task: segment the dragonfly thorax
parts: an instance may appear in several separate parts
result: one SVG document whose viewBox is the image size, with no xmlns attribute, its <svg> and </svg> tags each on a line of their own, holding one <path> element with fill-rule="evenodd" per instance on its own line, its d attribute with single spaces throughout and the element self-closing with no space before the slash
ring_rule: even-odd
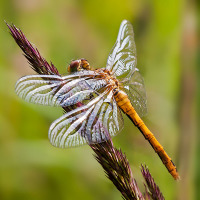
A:
<svg viewBox="0 0 200 200">
<path fill-rule="evenodd" d="M 116 89 L 116 88 L 118 89 L 120 84 L 119 82 L 110 70 L 101 68 L 94 70 L 96 71 L 103 76 L 103 79 L 106 80 L 107 84 L 108 85 L 112 87 L 112 89 Z"/>
<path fill-rule="evenodd" d="M 68 72 L 71 73 L 83 70 L 90 70 L 90 66 L 87 60 L 85 59 L 80 59 L 78 60 L 72 60 L 69 66 L 68 67 Z"/>
</svg>

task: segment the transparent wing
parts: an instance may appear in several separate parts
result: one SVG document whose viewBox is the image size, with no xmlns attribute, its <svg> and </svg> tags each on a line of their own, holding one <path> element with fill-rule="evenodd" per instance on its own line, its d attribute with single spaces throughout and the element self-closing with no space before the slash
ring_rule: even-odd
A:
<svg viewBox="0 0 200 200">
<path fill-rule="evenodd" d="M 62 77 L 57 75 L 32 75 L 23 77 L 18 80 L 15 88 L 17 95 L 23 99 L 28 102 L 45 105 L 56 106 L 61 106 L 65 107 L 71 105 L 78 104 L 76 103 L 81 102 L 85 99 L 90 98 L 93 93 L 98 90 L 106 84 L 104 80 L 94 79 L 95 74 L 88 71 L 88 73 L 84 73 L 82 72 Z"/>
<path fill-rule="evenodd" d="M 126 93 L 127 93 L 132 104 L 137 113 L 141 116 L 143 116 L 147 114 L 147 101 L 145 88 L 144 83 L 144 81 L 141 75 L 137 69 L 136 69 L 132 76 L 131 76 L 129 80 L 124 82 L 124 89 Z"/>
<path fill-rule="evenodd" d="M 107 64 L 106 69 L 111 70 L 118 79 L 127 78 L 129 78 L 134 71 L 136 64 L 136 48 L 134 38 L 134 34 L 132 25 L 127 20 L 123 20 L 121 24 L 116 42 L 111 51 L 109 55 L 107 60 Z"/>
<path fill-rule="evenodd" d="M 16 94 L 21 98 L 28 102 L 39 104 L 48 105 L 56 105 L 56 102 L 53 102 L 53 99 L 54 95 L 59 87 L 60 87 L 62 83 L 65 84 L 64 80 L 60 76 L 56 75 L 31 75 L 20 78 L 17 82 L 15 88 Z"/>
<path fill-rule="evenodd" d="M 115 135 L 120 132 L 123 127 L 123 119 L 120 111 L 113 96 L 112 91 L 105 90 L 102 94 L 93 99 L 87 104 L 83 106 L 69 112 L 64 115 L 52 123 L 49 130 L 49 139 L 52 145 L 62 148 L 74 147 L 83 145 L 87 143 L 89 144 L 96 143 L 100 143 L 107 140 L 111 137 Z"/>
</svg>

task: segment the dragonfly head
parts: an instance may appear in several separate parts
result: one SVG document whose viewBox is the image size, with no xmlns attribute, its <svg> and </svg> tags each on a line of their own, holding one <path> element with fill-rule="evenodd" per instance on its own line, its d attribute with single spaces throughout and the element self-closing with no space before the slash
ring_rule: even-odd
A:
<svg viewBox="0 0 200 200">
<path fill-rule="evenodd" d="M 89 64 L 87 60 L 85 59 L 81 59 L 77 60 L 72 60 L 69 66 L 68 67 L 68 72 L 70 72 L 70 73 L 79 71 L 84 70 L 89 70 L 91 69 Z"/>
</svg>

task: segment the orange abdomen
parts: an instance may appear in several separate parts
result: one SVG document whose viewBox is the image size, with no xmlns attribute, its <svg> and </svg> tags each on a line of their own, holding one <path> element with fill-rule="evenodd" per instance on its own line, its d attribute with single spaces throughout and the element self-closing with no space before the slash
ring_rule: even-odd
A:
<svg viewBox="0 0 200 200">
<path fill-rule="evenodd" d="M 118 105 L 121 109 L 131 120 L 134 124 L 134 125 L 138 127 L 138 128 L 145 138 L 147 140 L 148 140 L 151 145 L 162 161 L 164 165 L 165 165 L 169 172 L 176 180 L 180 178 L 178 173 L 176 167 L 161 145 L 157 140 L 155 137 L 147 127 L 137 113 L 133 107 L 127 95 L 127 94 L 120 90 L 117 90 L 114 94 L 115 99 Z"/>
</svg>

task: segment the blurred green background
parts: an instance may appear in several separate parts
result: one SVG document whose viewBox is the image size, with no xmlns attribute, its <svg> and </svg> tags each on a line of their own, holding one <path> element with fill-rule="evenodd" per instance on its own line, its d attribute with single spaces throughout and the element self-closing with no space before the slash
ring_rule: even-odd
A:
<svg viewBox="0 0 200 200">
<path fill-rule="evenodd" d="M 61 108 L 50 108 L 27 103 L 18 98 L 14 91 L 15 82 L 23 75 L 34 74 L 23 56 L 21 51 L 9 34 L 4 20 L 21 28 L 27 37 L 39 50 L 48 61 L 52 61 L 61 73 L 66 73 L 66 67 L 72 59 L 85 58 L 95 67 L 105 67 L 107 57 L 116 39 L 120 24 L 123 19 L 127 19 L 133 24 L 137 49 L 138 60 L 137 64 L 145 81 L 148 100 L 148 115 L 143 118 L 147 125 L 161 143 L 177 165 L 181 178 L 179 182 L 174 181 L 148 143 L 130 121 L 126 117 L 123 132 L 113 139 L 114 145 L 122 149 L 126 154 L 140 189 L 144 191 L 143 180 L 140 171 L 140 163 L 146 164 L 166 199 L 200 199 L 200 137 L 197 133 L 200 104 L 200 82 L 197 78 L 200 73 L 200 69 L 195 66 L 200 62 L 197 58 L 197 52 L 200 48 L 197 44 L 197 16 L 199 20 L 197 3 L 193 1 L 170 0 L 164 1 L 156 0 L 152 1 L 120 0 L 98 0 L 94 1 L 90 0 L 10 0 L 6 1 L 0 0 L 0 115 L 0 199 L 5 200 L 16 199 L 25 200 L 64 199 L 113 200 L 121 199 L 121 195 L 113 185 L 106 177 L 102 169 L 93 157 L 93 151 L 87 146 L 70 149 L 58 149 L 51 146 L 48 140 L 48 129 L 51 123 L 64 113 Z"/>
</svg>

